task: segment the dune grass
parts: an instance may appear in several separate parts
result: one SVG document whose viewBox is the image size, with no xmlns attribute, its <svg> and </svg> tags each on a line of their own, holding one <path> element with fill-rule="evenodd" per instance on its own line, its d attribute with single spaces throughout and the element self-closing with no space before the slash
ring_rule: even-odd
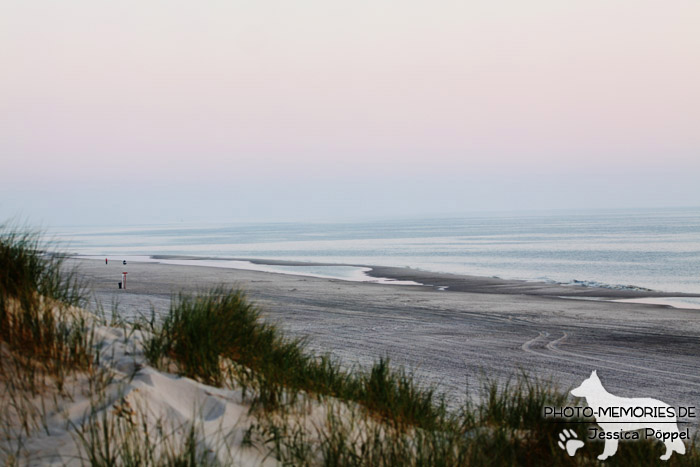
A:
<svg viewBox="0 0 700 467">
<path fill-rule="evenodd" d="M 304 411 L 293 412 L 287 418 L 274 416 L 262 417 L 262 422 L 253 428 L 250 438 L 265 440 L 266 444 L 282 462 L 292 465 L 377 466 L 405 465 L 410 466 L 531 465 L 578 465 L 569 462 L 568 456 L 555 445 L 561 426 L 544 423 L 541 415 L 544 406 L 558 403 L 566 398 L 551 385 L 519 376 L 512 385 L 499 386 L 493 382 L 485 383 L 480 404 L 467 403 L 457 410 L 444 412 L 440 425 L 429 428 L 414 427 L 410 429 L 380 422 L 362 412 L 343 405 L 327 405 L 325 420 L 312 422 L 313 430 L 308 429 L 309 422 L 303 418 Z"/>
<path fill-rule="evenodd" d="M 64 257 L 59 253 L 49 253 L 45 252 L 46 247 L 39 232 L 23 227 L 5 224 L 0 226 L 0 269 L 3 273 L 0 277 L 0 295 L 5 296 L 20 298 L 32 292 L 68 305 L 80 306 L 84 303 L 86 296 L 86 288 L 78 278 L 76 271 L 64 268 Z"/>
<path fill-rule="evenodd" d="M 572 419 L 560 424 L 545 420 L 542 415 L 545 405 L 558 404 L 567 399 L 566 394 L 550 384 L 519 376 L 505 386 L 490 382 L 484 384 L 485 397 L 479 403 L 466 405 L 448 416 L 440 429 L 399 429 L 391 424 L 381 423 L 364 412 L 342 403 L 326 403 L 324 407 L 325 417 L 320 420 L 304 409 L 279 414 L 264 414 L 248 433 L 249 439 L 263 444 L 281 464 L 307 466 L 470 466 L 582 466 L 603 465 L 596 458 L 603 450 L 603 442 L 587 440 L 587 431 L 595 423 Z M 660 442 L 650 440 L 620 443 L 618 453 L 605 461 L 604 465 L 618 466 L 700 466 L 700 453 L 696 436 L 690 443 L 686 443 L 687 453 L 682 456 L 675 453 L 667 463 L 659 460 L 665 449 Z M 573 430 L 585 444 L 572 458 L 556 444 L 564 427 Z"/>
<path fill-rule="evenodd" d="M 76 307 L 85 303 L 86 292 L 75 271 L 64 267 L 62 255 L 44 253 L 39 233 L 19 229 L 15 227 L 2 227 L 0 231 L 0 323 L 0 343 L 7 355 L 0 367 L 0 372 L 13 365 L 23 367 L 22 375 L 29 376 L 28 381 L 31 387 L 37 381 L 33 376 L 49 375 L 57 377 L 60 385 L 62 376 L 76 369 L 87 369 L 92 363 L 92 335 L 86 315 L 77 311 Z"/>
<path fill-rule="evenodd" d="M 0 226 L 0 458 L 11 464 L 21 458 L 23 439 L 39 432 L 49 435 L 48 424 L 51 414 L 58 410 L 61 402 L 72 397 L 66 382 L 93 371 L 96 355 L 94 351 L 94 319 L 77 307 L 85 303 L 86 291 L 75 271 L 65 267 L 63 255 L 46 253 L 47 248 L 38 232 L 11 225 Z"/>
<path fill-rule="evenodd" d="M 173 427 L 167 420 L 160 420 L 155 423 L 149 421 L 145 410 L 133 411 L 102 410 L 92 412 L 86 422 L 75 428 L 74 435 L 80 448 L 82 464 L 107 467 L 116 466 L 139 467 L 159 466 L 188 467 L 217 465 L 214 454 L 202 449 L 197 440 L 202 436 L 200 428 L 192 424 Z"/>
</svg>

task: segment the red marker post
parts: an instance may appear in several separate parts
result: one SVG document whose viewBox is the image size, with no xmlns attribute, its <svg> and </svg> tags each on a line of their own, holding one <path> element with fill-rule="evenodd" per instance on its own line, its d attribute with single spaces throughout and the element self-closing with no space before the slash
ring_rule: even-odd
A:
<svg viewBox="0 0 700 467">
<path fill-rule="evenodd" d="M 126 282 L 127 272 L 123 272 L 122 275 L 123 273 L 123 289 L 126 289 Z"/>
</svg>

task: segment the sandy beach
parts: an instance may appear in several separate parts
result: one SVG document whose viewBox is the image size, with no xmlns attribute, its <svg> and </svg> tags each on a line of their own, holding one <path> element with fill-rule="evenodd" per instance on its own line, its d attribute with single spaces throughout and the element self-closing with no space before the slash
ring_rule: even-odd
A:
<svg viewBox="0 0 700 467">
<path fill-rule="evenodd" d="M 292 335 L 308 338 L 309 346 L 321 353 L 330 352 L 346 365 L 365 365 L 383 356 L 416 372 L 424 381 L 435 383 L 456 398 L 477 385 L 484 375 L 505 380 L 522 370 L 537 377 L 551 378 L 564 389 L 578 384 L 596 369 L 608 391 L 627 397 L 654 397 L 673 405 L 692 406 L 700 399 L 700 375 L 697 364 L 700 351 L 700 311 L 649 305 L 589 300 L 580 297 L 631 298 L 669 295 L 640 291 L 602 289 L 436 274 L 404 269 L 376 268 L 371 274 L 405 280 L 413 280 L 433 286 L 404 286 L 354 282 L 234 269 L 130 262 L 125 268 L 120 262 L 72 259 L 95 292 L 95 298 L 108 312 L 116 302 L 120 312 L 127 316 L 167 311 L 172 296 L 180 291 L 198 291 L 219 284 L 243 288 L 263 310 L 266 318 L 275 322 Z M 116 288 L 122 271 L 128 271 L 128 289 Z M 580 299 L 565 299 L 560 296 L 576 296 Z"/>
</svg>

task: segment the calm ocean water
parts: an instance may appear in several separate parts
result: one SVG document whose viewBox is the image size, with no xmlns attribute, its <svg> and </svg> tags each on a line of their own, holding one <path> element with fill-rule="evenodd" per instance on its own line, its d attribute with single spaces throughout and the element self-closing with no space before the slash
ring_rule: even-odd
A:
<svg viewBox="0 0 700 467">
<path fill-rule="evenodd" d="M 249 258 L 371 265 L 404 266 L 434 271 L 530 280 L 547 280 L 565 283 L 580 281 L 584 283 L 643 287 L 663 291 L 700 293 L 700 209 L 675 209 L 671 210 L 638 210 L 585 213 L 521 215 L 487 215 L 455 218 L 394 220 L 345 223 L 261 223 L 206 225 L 171 225 L 100 228 L 79 227 L 56 229 L 49 232 L 70 251 L 83 255 L 122 256 L 167 254 L 230 258 Z"/>
</svg>

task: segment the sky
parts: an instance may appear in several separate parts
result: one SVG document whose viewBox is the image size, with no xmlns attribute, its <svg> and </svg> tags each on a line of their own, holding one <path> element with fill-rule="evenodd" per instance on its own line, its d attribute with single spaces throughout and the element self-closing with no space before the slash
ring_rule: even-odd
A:
<svg viewBox="0 0 700 467">
<path fill-rule="evenodd" d="M 696 0 L 649 1 L 637 0 L 342 1 L 190 1 L 0 0 L 0 220 L 15 217 L 46 225 L 318 220 L 366 217 L 448 215 L 484 211 L 700 206 L 700 3 Z"/>
</svg>

